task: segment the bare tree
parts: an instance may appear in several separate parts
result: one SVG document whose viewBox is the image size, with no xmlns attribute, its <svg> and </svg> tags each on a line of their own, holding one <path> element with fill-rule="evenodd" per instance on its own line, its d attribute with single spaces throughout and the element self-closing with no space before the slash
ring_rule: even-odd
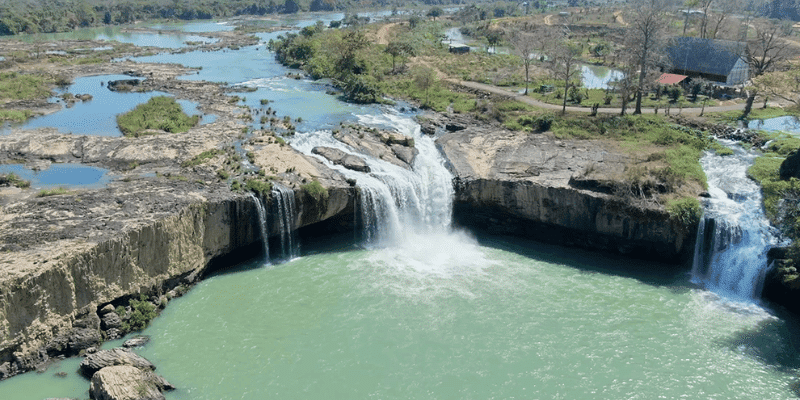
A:
<svg viewBox="0 0 800 400">
<path fill-rule="evenodd" d="M 566 113 L 566 106 L 569 89 L 574 85 L 575 79 L 579 77 L 580 68 L 578 68 L 580 52 L 579 48 L 567 42 L 562 41 L 559 45 L 553 48 L 550 52 L 550 59 L 549 66 L 555 79 L 563 80 L 565 85 L 563 97 L 562 114 Z"/>
<path fill-rule="evenodd" d="M 629 26 L 626 38 L 626 47 L 635 58 L 639 69 L 639 77 L 634 114 L 641 114 L 641 104 L 648 71 L 655 63 L 663 57 L 663 50 L 665 39 L 665 33 L 666 23 L 665 12 L 666 0 L 643 0 L 636 9 L 632 20 Z"/>
<path fill-rule="evenodd" d="M 800 106 L 800 67 L 795 67 L 784 71 L 767 73 L 753 79 L 753 85 L 761 92 L 767 95 L 776 97 L 793 103 L 795 107 Z"/>
<path fill-rule="evenodd" d="M 514 53 L 519 57 L 523 64 L 525 71 L 525 90 L 524 94 L 528 95 L 530 68 L 534 59 L 537 43 L 535 36 L 529 33 L 517 31 L 510 35 L 510 42 L 514 50 Z"/>
<path fill-rule="evenodd" d="M 791 26 L 784 22 L 768 21 L 755 24 L 756 38 L 752 40 L 748 41 L 748 60 L 751 70 L 753 76 L 758 76 L 773 69 L 778 65 L 784 62 L 792 55 L 791 45 L 784 37 L 791 33 Z"/>
<path fill-rule="evenodd" d="M 728 0 L 720 2 L 718 9 L 714 12 L 710 18 L 711 20 L 710 31 L 708 32 L 706 37 L 712 39 L 716 39 L 722 28 L 726 25 L 725 21 L 729 20 L 731 16 L 735 13 L 742 7 L 741 0 Z"/>
<path fill-rule="evenodd" d="M 684 13 L 685 11 L 684 19 L 683 32 L 682 36 L 686 36 L 686 31 L 689 24 L 690 11 L 699 4 L 699 0 L 686 0 L 683 4 L 684 8 L 685 6 Z"/>
<path fill-rule="evenodd" d="M 699 0 L 699 6 L 702 13 L 702 17 L 700 31 L 700 38 L 707 38 L 708 21 L 709 21 L 708 17 L 711 5 L 713 0 Z"/>
</svg>

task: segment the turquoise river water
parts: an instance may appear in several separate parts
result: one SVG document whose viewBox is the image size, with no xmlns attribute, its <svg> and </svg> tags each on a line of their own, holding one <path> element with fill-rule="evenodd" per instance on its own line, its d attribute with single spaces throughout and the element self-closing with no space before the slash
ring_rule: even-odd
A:
<svg viewBox="0 0 800 400">
<path fill-rule="evenodd" d="M 726 303 L 707 291 L 694 288 L 683 275 L 660 274 L 664 266 L 605 257 L 564 248 L 488 237 L 482 245 L 462 233 L 416 238 L 413 253 L 403 246 L 369 250 L 328 248 L 275 267 L 255 262 L 210 277 L 172 304 L 144 333 L 153 337 L 151 343 L 137 351 L 158 365 L 158 371 L 180 389 L 167 394 L 167 399 L 346 399 L 369 398 L 398 399 L 678 399 L 796 399 L 790 388 L 798 359 L 788 338 L 790 324 L 758 308 Z M 88 383 L 74 373 L 78 360 L 68 360 L 40 375 L 28 374 L 0 383 L 3 399 L 34 399 L 52 396 L 87 398 Z M 610 273 L 624 263 L 632 273 L 626 276 Z M 52 375 L 58 371 L 69 372 L 66 379 Z"/>
</svg>

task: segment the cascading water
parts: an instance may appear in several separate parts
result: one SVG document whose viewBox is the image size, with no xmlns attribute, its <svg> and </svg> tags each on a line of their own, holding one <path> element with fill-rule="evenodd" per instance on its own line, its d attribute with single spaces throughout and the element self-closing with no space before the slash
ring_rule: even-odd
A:
<svg viewBox="0 0 800 400">
<path fill-rule="evenodd" d="M 256 207 L 258 213 L 259 223 L 264 251 L 267 262 L 269 262 L 269 239 L 267 227 L 267 216 L 266 212 L 265 207 L 261 199 L 254 194 L 255 193 L 250 192 L 250 195 Z"/>
<path fill-rule="evenodd" d="M 299 243 L 296 237 L 295 223 L 296 213 L 296 208 L 295 195 L 293 190 L 282 186 L 278 184 L 273 184 L 272 194 L 274 199 L 275 212 L 280 236 L 280 248 L 282 260 L 290 260 L 297 257 L 299 253 Z"/>
<path fill-rule="evenodd" d="M 453 197 L 452 176 L 445 166 L 432 138 L 422 135 L 418 124 L 408 117 L 390 111 L 379 115 L 362 115 L 358 117 L 362 124 L 392 129 L 415 139 L 415 147 L 419 151 L 411 171 L 384 161 L 375 159 L 359 153 L 337 140 L 327 131 L 299 134 L 291 142 L 292 146 L 306 154 L 311 154 L 313 148 L 319 146 L 332 147 L 363 158 L 370 167 L 371 173 L 356 172 L 330 163 L 323 159 L 326 164 L 342 173 L 345 177 L 355 179 L 360 192 L 360 216 L 362 220 L 362 233 L 365 244 L 369 246 L 383 246 L 407 241 L 410 235 L 425 233 L 442 233 L 447 231 L 451 222 Z"/>
<path fill-rule="evenodd" d="M 709 152 L 702 157 L 701 162 L 708 179 L 710 198 L 704 200 L 704 218 L 699 225 L 692 272 L 693 280 L 726 297 L 742 301 L 752 301 L 759 297 L 764 275 L 768 267 L 766 254 L 768 249 L 777 243 L 777 236 L 763 212 L 761 191 L 759 186 L 746 176 L 746 170 L 753 162 L 756 155 L 729 141 L 719 141 L 734 151 L 734 155 L 720 156 Z"/>
</svg>

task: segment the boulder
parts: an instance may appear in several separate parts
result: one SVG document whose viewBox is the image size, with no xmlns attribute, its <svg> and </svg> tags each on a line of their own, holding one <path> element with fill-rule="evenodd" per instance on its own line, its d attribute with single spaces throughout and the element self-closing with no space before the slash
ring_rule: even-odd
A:
<svg viewBox="0 0 800 400">
<path fill-rule="evenodd" d="M 370 172 L 370 168 L 362 158 L 349 154 L 341 150 L 334 148 L 318 146 L 312 149 L 312 153 L 319 155 L 327 159 L 335 165 L 340 165 L 348 169 L 363 172 Z"/>
<path fill-rule="evenodd" d="M 365 160 L 359 157 L 352 155 L 347 155 L 341 160 L 340 165 L 341 165 L 348 169 L 366 173 L 370 172 L 370 168 L 367 164 Z"/>
<path fill-rule="evenodd" d="M 89 392 L 92 399 L 99 400 L 159 400 L 165 398 L 162 391 L 173 390 L 174 386 L 161 377 L 150 371 L 144 371 L 132 366 L 121 365 L 106 367 L 100 370 L 92 376 Z"/>
<path fill-rule="evenodd" d="M 395 155 L 401 160 L 411 166 L 419 152 L 416 148 L 404 146 L 399 144 L 392 144 L 391 148 Z"/>
<path fill-rule="evenodd" d="M 137 79 L 121 79 L 123 80 L 108 81 L 107 88 L 112 91 L 130 91 L 134 87 L 138 86 L 142 82 Z"/>
<path fill-rule="evenodd" d="M 88 378 L 92 377 L 96 372 L 106 367 L 123 365 L 128 366 L 132 366 L 144 370 L 155 370 L 155 366 L 146 359 L 138 355 L 127 349 L 117 348 L 109 350 L 101 350 L 94 354 L 88 356 L 80 363 L 79 370 L 82 375 Z"/>
<path fill-rule="evenodd" d="M 791 154 L 782 162 L 780 166 L 779 171 L 780 178 L 784 180 L 788 180 L 793 177 L 796 178 L 800 178 L 800 152 L 796 151 Z"/>
<path fill-rule="evenodd" d="M 122 331 L 118 329 L 114 328 L 113 328 L 106 331 L 107 339 L 109 340 L 113 340 L 121 338 L 123 335 Z"/>
<path fill-rule="evenodd" d="M 73 327 L 78 328 L 87 328 L 96 330 L 100 328 L 100 319 L 98 315 L 93 312 L 89 312 L 83 317 L 77 320 L 73 323 Z"/>
<path fill-rule="evenodd" d="M 74 329 L 68 337 L 67 345 L 68 343 L 69 354 L 77 354 L 82 350 L 99 345 L 102 341 L 102 336 L 100 330 L 89 328 L 81 328 L 79 329 Z"/>
<path fill-rule="evenodd" d="M 128 340 L 127 340 L 123 343 L 123 347 L 127 348 L 140 347 L 144 346 L 146 344 L 151 340 L 148 336 L 137 336 Z"/>
<path fill-rule="evenodd" d="M 106 314 L 102 317 L 102 325 L 104 330 L 115 329 L 119 329 L 122 325 L 122 320 L 119 315 L 115 312 L 111 312 Z"/>
<path fill-rule="evenodd" d="M 109 304 L 107 304 L 98 311 L 98 314 L 101 316 L 115 311 L 115 309 L 113 305 Z"/>
</svg>

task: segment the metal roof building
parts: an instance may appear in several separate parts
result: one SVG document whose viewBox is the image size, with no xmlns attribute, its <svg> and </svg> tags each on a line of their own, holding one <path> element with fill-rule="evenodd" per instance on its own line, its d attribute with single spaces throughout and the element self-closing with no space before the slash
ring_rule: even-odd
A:
<svg viewBox="0 0 800 400">
<path fill-rule="evenodd" d="M 672 72 L 695 77 L 701 77 L 712 81 L 719 82 L 729 85 L 741 85 L 749 79 L 749 66 L 746 60 L 747 50 L 746 43 L 722 40 L 706 39 L 691 37 L 677 37 L 672 39 L 667 49 L 667 53 L 672 64 Z"/>
</svg>

